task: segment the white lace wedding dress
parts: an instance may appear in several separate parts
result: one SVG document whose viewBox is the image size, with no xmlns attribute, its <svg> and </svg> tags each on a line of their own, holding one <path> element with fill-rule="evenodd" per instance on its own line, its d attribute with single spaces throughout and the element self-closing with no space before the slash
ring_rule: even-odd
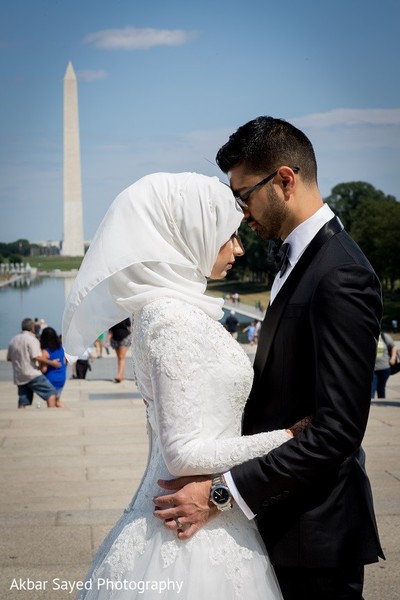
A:
<svg viewBox="0 0 400 600">
<path fill-rule="evenodd" d="M 132 345 L 137 386 L 146 402 L 151 447 L 147 469 L 137 493 L 98 551 L 79 599 L 94 600 L 170 599 L 193 600 L 278 600 L 282 598 L 262 542 L 254 523 L 248 520 L 237 506 L 220 514 L 188 541 L 181 541 L 153 515 L 154 505 L 151 498 L 167 493 L 156 484 L 159 478 L 169 479 L 173 476 L 220 473 L 253 457 L 260 456 L 287 440 L 289 436 L 284 430 L 244 437 L 240 436 L 242 411 L 251 386 L 253 373 L 248 357 L 224 327 L 196 307 L 178 299 L 162 298 L 147 305 L 134 315 Z"/>
</svg>

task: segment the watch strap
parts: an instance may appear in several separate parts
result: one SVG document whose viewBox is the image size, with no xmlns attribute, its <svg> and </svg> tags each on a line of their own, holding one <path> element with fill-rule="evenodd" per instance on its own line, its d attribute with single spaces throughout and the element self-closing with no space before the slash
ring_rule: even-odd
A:
<svg viewBox="0 0 400 600">
<path fill-rule="evenodd" d="M 221 511 L 225 511 L 230 510 L 233 506 L 232 500 L 232 496 L 224 478 L 223 474 L 218 474 L 213 476 L 211 485 L 210 496 L 210 501 Z M 214 502 L 213 495 L 212 497 L 214 489 L 219 486 L 223 486 L 229 492 L 229 497 L 228 501 L 224 504 L 218 504 L 218 502 Z"/>
</svg>

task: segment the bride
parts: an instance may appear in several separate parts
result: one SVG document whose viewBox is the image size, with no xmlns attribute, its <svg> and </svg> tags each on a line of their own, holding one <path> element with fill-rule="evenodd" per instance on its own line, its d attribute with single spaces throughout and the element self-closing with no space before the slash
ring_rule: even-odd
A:
<svg viewBox="0 0 400 600">
<path fill-rule="evenodd" d="M 240 435 L 242 411 L 251 387 L 253 372 L 246 354 L 218 320 L 222 317 L 222 300 L 205 295 L 207 277 L 222 279 L 243 250 L 235 231 L 243 218 L 230 189 L 216 178 L 193 173 L 170 174 L 159 173 L 144 177 L 121 193 L 110 207 L 86 255 L 66 305 L 63 322 L 63 343 L 71 361 L 82 353 L 99 334 L 132 313 L 132 352 L 137 386 L 146 404 L 150 449 L 147 468 L 137 493 L 99 549 L 78 598 L 90 600 L 144 598 L 148 599 L 221 600 L 278 600 L 282 597 L 266 552 L 255 525 L 245 517 L 239 508 L 222 499 L 221 515 L 188 540 L 181 540 L 154 515 L 152 498 L 164 493 L 155 482 L 173 477 L 223 472 L 254 457 L 261 456 L 293 437 L 291 430 L 281 430 L 244 437 Z"/>
</svg>

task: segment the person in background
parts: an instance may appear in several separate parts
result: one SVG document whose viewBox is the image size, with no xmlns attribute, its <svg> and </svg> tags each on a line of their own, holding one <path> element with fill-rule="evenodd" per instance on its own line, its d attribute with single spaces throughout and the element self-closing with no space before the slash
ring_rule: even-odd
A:
<svg viewBox="0 0 400 600">
<path fill-rule="evenodd" d="M 255 343 L 256 325 L 256 321 L 252 321 L 250 324 L 243 329 L 243 333 L 247 333 L 248 342 L 251 346 Z"/>
<path fill-rule="evenodd" d="M 41 331 L 42 329 L 39 318 L 35 317 L 34 322 L 34 334 L 37 339 L 40 339 Z"/>
<path fill-rule="evenodd" d="M 232 302 L 235 304 L 239 304 L 240 302 L 240 294 L 237 292 L 235 292 L 232 296 Z"/>
<path fill-rule="evenodd" d="M 382 332 L 381 333 L 378 340 L 375 366 L 372 385 L 371 399 L 375 398 L 375 394 L 379 398 L 386 398 L 386 384 L 391 374 L 390 366 L 395 364 L 396 360 L 397 349 L 393 339 L 389 334 Z"/>
<path fill-rule="evenodd" d="M 40 338 L 40 343 L 42 355 L 42 358 L 52 361 L 58 360 L 61 366 L 57 367 L 54 367 L 50 364 L 42 363 L 40 368 L 42 372 L 54 387 L 57 392 L 57 398 L 56 405 L 60 408 L 64 406 L 60 399 L 62 391 L 66 381 L 67 373 L 67 365 L 63 347 L 59 336 L 53 327 L 45 327 L 42 332 Z"/>
<path fill-rule="evenodd" d="M 107 341 L 115 351 L 117 356 L 117 375 L 113 380 L 114 383 L 120 383 L 124 378 L 126 355 L 131 344 L 131 322 L 130 318 L 127 318 L 113 326 L 109 329 Z"/>
<path fill-rule="evenodd" d="M 233 310 L 231 310 L 229 316 L 227 317 L 225 322 L 227 330 L 231 334 L 234 339 L 238 339 L 238 328 L 239 322 L 236 316 L 236 312 Z"/>
<path fill-rule="evenodd" d="M 257 320 L 256 323 L 255 327 L 254 340 L 255 344 L 258 344 L 262 323 L 261 321 Z"/>
<path fill-rule="evenodd" d="M 102 358 L 103 354 L 103 347 L 106 352 L 107 355 L 109 355 L 109 344 L 105 342 L 106 338 L 106 334 L 107 333 L 103 332 L 97 338 L 95 342 L 96 356 L 97 360 L 98 359 Z"/>
<path fill-rule="evenodd" d="M 43 331 L 48 325 L 45 319 L 41 318 L 40 320 L 39 318 L 39 328 L 40 326 L 39 335 L 39 339 Z"/>
<path fill-rule="evenodd" d="M 81 354 L 78 359 L 74 365 L 75 371 L 75 379 L 86 379 L 87 370 L 91 370 L 90 362 L 93 358 L 90 351 L 90 348 L 89 348 Z"/>
<path fill-rule="evenodd" d="M 104 333 L 103 333 L 99 335 L 95 341 L 96 357 L 98 359 L 102 358 L 104 343 Z"/>
<path fill-rule="evenodd" d="M 42 356 L 40 344 L 34 333 L 34 321 L 30 318 L 25 318 L 22 322 L 21 326 L 22 332 L 10 340 L 6 359 L 12 363 L 14 378 L 14 382 L 18 388 L 18 409 L 24 409 L 32 404 L 34 392 L 46 402 L 49 408 L 57 407 L 57 391 L 47 378 L 43 374 L 37 366 L 37 364 L 44 365 L 54 368 L 61 368 L 61 363 L 59 359 L 52 359 Z"/>
</svg>

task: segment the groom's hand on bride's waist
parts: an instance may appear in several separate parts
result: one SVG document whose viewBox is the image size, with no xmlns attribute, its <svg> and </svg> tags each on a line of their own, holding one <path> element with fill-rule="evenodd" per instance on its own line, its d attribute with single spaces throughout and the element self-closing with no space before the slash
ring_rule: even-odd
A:
<svg viewBox="0 0 400 600">
<path fill-rule="evenodd" d="M 158 518 L 164 520 L 165 526 L 172 530 L 176 530 L 177 536 L 181 539 L 187 539 L 191 537 L 212 518 L 218 513 L 218 509 L 209 502 L 211 483 L 212 479 L 211 476 L 187 476 L 172 480 L 160 480 L 157 482 L 160 487 L 173 492 L 165 495 L 152 498 L 156 508 L 153 514 Z"/>
</svg>

